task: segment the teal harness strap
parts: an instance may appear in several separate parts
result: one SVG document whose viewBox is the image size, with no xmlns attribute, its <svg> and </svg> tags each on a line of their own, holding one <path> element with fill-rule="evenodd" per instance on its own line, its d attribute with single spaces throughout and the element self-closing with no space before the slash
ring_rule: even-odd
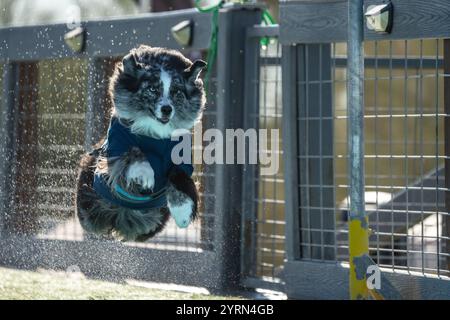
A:
<svg viewBox="0 0 450 320">
<path fill-rule="evenodd" d="M 117 184 L 116 184 L 114 189 L 117 193 L 117 194 L 121 199 L 129 202 L 136 203 L 151 201 L 159 198 L 165 194 L 167 190 L 167 188 L 163 188 L 157 192 L 150 195 L 144 196 L 139 196 L 133 195 L 127 192 Z"/>
</svg>

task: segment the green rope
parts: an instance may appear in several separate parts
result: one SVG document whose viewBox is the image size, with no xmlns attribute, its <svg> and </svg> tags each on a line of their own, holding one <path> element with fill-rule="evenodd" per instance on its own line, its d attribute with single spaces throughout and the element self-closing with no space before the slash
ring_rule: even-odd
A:
<svg viewBox="0 0 450 320">
<path fill-rule="evenodd" d="M 276 21 L 267 9 L 265 9 L 262 13 L 262 24 L 270 26 L 276 24 Z M 265 49 L 266 49 L 271 40 L 269 37 L 262 37 L 260 41 L 260 43 L 264 50 Z"/>
<path fill-rule="evenodd" d="M 212 32 L 210 42 L 210 46 L 208 51 L 207 60 L 208 65 L 207 67 L 207 71 L 205 77 L 205 88 L 208 93 L 211 74 L 216 60 L 217 54 L 218 44 L 217 40 L 218 36 L 218 24 L 219 8 L 216 8 L 212 13 Z"/>
<path fill-rule="evenodd" d="M 205 77 L 205 86 L 206 92 L 209 92 L 209 86 L 211 74 L 216 60 L 218 43 L 217 41 L 218 35 L 218 22 L 219 10 L 222 6 L 223 2 L 221 1 L 213 1 L 195 0 L 195 7 L 201 12 L 212 12 L 212 30 L 211 34 L 210 43 L 207 56 L 207 61 L 208 65 Z"/>
<path fill-rule="evenodd" d="M 206 92 L 208 92 L 211 74 L 216 60 L 217 54 L 218 44 L 217 40 L 218 36 L 218 23 L 219 11 L 223 4 L 223 1 L 215 0 L 195 0 L 194 4 L 197 9 L 201 12 L 212 12 L 212 29 L 209 48 L 208 49 L 207 61 L 208 65 L 205 77 L 205 86 Z M 262 12 L 262 23 L 266 25 L 272 25 L 276 23 L 274 19 L 271 15 L 267 9 Z M 269 37 L 263 37 L 260 41 L 262 47 L 266 49 L 271 40 Z"/>
</svg>

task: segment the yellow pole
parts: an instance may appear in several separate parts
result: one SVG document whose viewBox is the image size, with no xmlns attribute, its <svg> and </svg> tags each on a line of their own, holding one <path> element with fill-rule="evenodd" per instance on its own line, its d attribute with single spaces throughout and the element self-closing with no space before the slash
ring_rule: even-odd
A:
<svg viewBox="0 0 450 320">
<path fill-rule="evenodd" d="M 382 294 L 375 290 L 369 290 L 369 293 L 371 297 L 375 300 L 385 300 L 385 299 Z"/>
<path fill-rule="evenodd" d="M 364 33 L 363 0 L 348 0 L 348 36 L 347 43 L 348 67 L 347 106 L 348 120 L 347 124 L 348 132 L 347 136 L 349 153 L 348 167 L 350 191 L 349 230 L 349 250 L 350 264 L 349 287 L 351 299 L 368 299 L 368 290 L 366 282 L 365 257 L 368 256 L 368 218 L 365 212 L 365 203 L 364 194 L 365 190 L 364 179 L 364 69 L 364 52 L 363 43 Z"/>
<path fill-rule="evenodd" d="M 360 270 L 365 267 L 360 258 L 360 264 L 358 264 L 358 258 L 368 254 L 369 250 L 368 218 L 365 216 L 362 221 L 356 217 L 357 218 L 351 218 L 349 224 L 349 245 L 350 267 L 350 279 L 349 283 L 350 293 L 350 299 L 354 300 L 359 299 L 367 299 L 369 292 L 366 281 L 366 270 Z"/>
</svg>

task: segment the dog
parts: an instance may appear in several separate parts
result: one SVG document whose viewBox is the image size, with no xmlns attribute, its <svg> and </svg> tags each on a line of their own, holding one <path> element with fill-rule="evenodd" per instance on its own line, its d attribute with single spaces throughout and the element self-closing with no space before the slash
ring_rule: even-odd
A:
<svg viewBox="0 0 450 320">
<path fill-rule="evenodd" d="M 185 229 L 197 216 L 198 204 L 198 191 L 192 178 L 193 166 L 189 163 L 174 164 L 171 158 L 171 151 L 178 142 L 170 138 L 178 129 L 191 130 L 197 121 L 201 120 L 206 101 L 203 83 L 199 76 L 206 63 L 201 60 L 190 61 L 178 51 L 142 45 L 133 49 L 117 64 L 111 77 L 108 91 L 113 105 L 107 135 L 96 146 L 94 150 L 82 157 L 77 181 L 76 204 L 77 215 L 81 225 L 87 232 L 110 236 L 121 241 L 145 241 L 162 231 L 170 216 L 174 218 L 177 225 Z"/>
</svg>

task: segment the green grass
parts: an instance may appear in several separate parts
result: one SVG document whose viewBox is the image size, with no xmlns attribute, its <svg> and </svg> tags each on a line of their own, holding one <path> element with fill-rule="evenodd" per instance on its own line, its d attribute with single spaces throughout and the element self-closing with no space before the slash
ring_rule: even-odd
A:
<svg viewBox="0 0 450 320">
<path fill-rule="evenodd" d="M 219 296 L 195 293 L 189 293 L 150 288 L 127 284 L 121 284 L 89 279 L 80 274 L 50 271 L 27 271 L 4 268 L 0 268 L 0 300 L 13 300 L 17 299 L 24 300 L 32 299 L 41 300 L 52 300 L 59 299 L 70 300 L 75 299 L 79 300 L 127 299 L 161 300 L 184 299 L 198 299 L 202 300 L 221 299 L 242 299 L 241 297 L 231 296 Z"/>
</svg>

